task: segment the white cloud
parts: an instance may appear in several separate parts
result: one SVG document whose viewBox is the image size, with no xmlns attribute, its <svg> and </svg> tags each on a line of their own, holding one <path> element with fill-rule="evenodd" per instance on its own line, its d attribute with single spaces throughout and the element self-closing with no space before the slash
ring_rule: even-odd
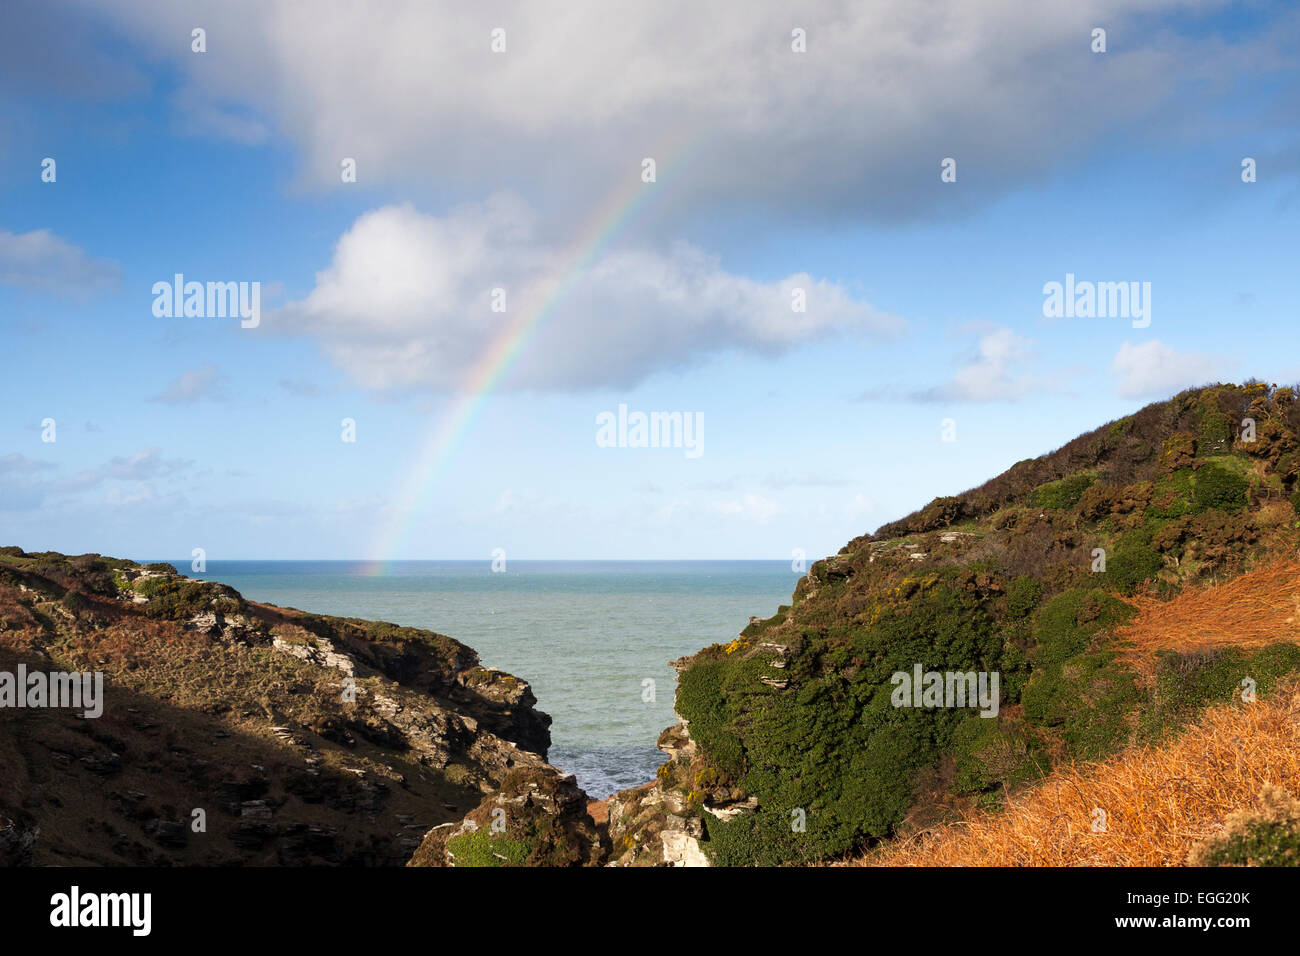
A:
<svg viewBox="0 0 1300 956">
<path fill-rule="evenodd" d="M 642 156 L 654 156 L 685 200 L 674 208 L 689 213 L 717 200 L 744 198 L 795 214 L 898 217 L 961 211 L 1035 179 L 1093 145 L 1102 130 L 1127 126 L 1140 135 L 1186 119 L 1181 109 L 1162 110 L 1181 86 L 1212 79 L 1230 91 L 1229 77 L 1284 54 L 1285 29 L 1264 40 L 1250 32 L 1225 40 L 1183 39 L 1158 17 L 1187 10 L 1188 0 L 1078 0 L 1069 4 L 1024 0 L 942 0 L 921 4 L 810 0 L 795 10 L 780 0 L 749 0 L 740 13 L 731 0 L 661 0 L 655 3 L 576 3 L 571 0 L 508 0 L 491 4 L 389 0 L 381 10 L 342 1 L 247 0 L 178 4 L 168 0 L 139 0 L 112 5 L 106 13 L 175 67 L 182 80 L 177 102 L 196 119 L 246 141 L 266 122 L 301 148 L 307 181 L 337 188 L 342 157 L 356 158 L 361 182 L 430 181 L 482 195 L 501 182 L 531 182 L 567 213 L 577 197 L 600 197 L 638 173 Z M 1124 47 L 1101 60 L 1089 50 L 1090 30 L 1103 23 Z M 959 159 L 959 179 L 977 189 L 939 187 L 938 164 L 947 155 Z M 200 21 L 207 29 L 208 53 L 191 54 L 188 31 Z M 507 30 L 507 53 L 491 53 L 488 32 L 499 25 Z M 807 53 L 791 52 L 791 29 L 807 30 Z M 1207 12 L 1226 6 L 1225 0 L 1193 0 L 1190 6 Z"/>
<path fill-rule="evenodd" d="M 304 378 L 281 378 L 278 383 L 279 387 L 285 391 L 297 397 L 304 398 L 314 398 L 323 393 L 319 385 Z"/>
<path fill-rule="evenodd" d="M 49 490 L 61 492 L 75 492 L 94 487 L 106 481 L 142 482 L 169 476 L 190 468 L 194 462 L 183 459 L 164 459 L 160 448 L 154 447 L 141 450 L 128 456 L 115 456 L 103 465 L 79 472 L 67 478 L 57 480 L 51 483 Z"/>
<path fill-rule="evenodd" d="M 1167 397 L 1185 388 L 1199 386 L 1220 379 L 1233 363 L 1216 356 L 1200 353 L 1180 353 L 1156 339 L 1138 345 L 1125 341 L 1111 362 L 1111 370 L 1116 379 L 1119 394 L 1126 398 Z"/>
<path fill-rule="evenodd" d="M 864 401 L 955 402 L 981 403 L 1003 401 L 1014 401 L 1035 390 L 1053 389 L 1057 387 L 1028 369 L 1034 357 L 1034 342 L 1008 328 L 974 325 L 966 327 L 967 332 L 979 332 L 975 347 L 961 357 L 959 366 L 947 382 L 921 390 L 910 390 L 895 386 L 881 386 L 866 391 L 858 397 Z"/>
<path fill-rule="evenodd" d="M 517 198 L 498 195 L 483 203 L 462 206 L 441 217 L 426 215 L 407 205 L 382 207 L 362 215 L 338 242 L 331 265 L 317 274 L 315 288 L 304 298 L 277 310 L 264 321 L 270 327 L 307 334 L 319 340 L 326 354 L 362 386 L 380 390 L 457 388 L 495 342 L 513 342 L 541 316 L 527 353 L 507 382 L 514 387 L 556 389 L 631 385 L 656 372 L 687 366 L 713 354 L 733 350 L 775 356 L 801 343 L 852 332 L 883 338 L 900 331 L 904 322 L 850 297 L 841 285 L 799 273 L 777 282 L 762 282 L 724 271 L 716 258 L 691 245 L 678 242 L 665 253 L 643 249 L 615 249 L 587 262 L 538 238 L 534 211 Z M 806 312 L 791 309 L 794 289 L 806 290 Z M 492 310 L 495 288 L 505 289 L 505 312 Z"/>
<path fill-rule="evenodd" d="M 1032 356 L 1032 341 L 1007 328 L 997 328 L 980 335 L 973 355 L 959 368 L 950 381 L 936 390 L 934 397 L 961 401 L 984 402 L 1015 399 L 1036 387 L 1036 378 L 1025 370 Z"/>
<path fill-rule="evenodd" d="M 800 488 L 821 488 L 843 486 L 851 483 L 849 479 L 825 475 L 779 473 L 766 475 L 762 480 L 767 487 L 775 489 Z"/>
<path fill-rule="evenodd" d="M 115 456 L 103 464 L 65 477 L 39 474 L 57 466 L 28 458 L 17 453 L 0 457 L 0 511 L 21 511 L 41 507 L 51 496 L 75 496 L 100 486 L 106 482 L 125 483 L 125 487 L 110 486 L 108 502 L 114 504 L 123 504 L 153 498 L 154 489 L 142 487 L 153 480 L 176 475 L 191 468 L 194 463 L 188 460 L 164 458 L 160 448 L 146 448 L 127 456 Z"/>
<path fill-rule="evenodd" d="M 0 285 L 10 285 L 77 298 L 82 298 L 116 286 L 121 275 L 116 264 L 94 259 L 80 249 L 45 229 L 18 234 L 0 230 Z"/>
</svg>

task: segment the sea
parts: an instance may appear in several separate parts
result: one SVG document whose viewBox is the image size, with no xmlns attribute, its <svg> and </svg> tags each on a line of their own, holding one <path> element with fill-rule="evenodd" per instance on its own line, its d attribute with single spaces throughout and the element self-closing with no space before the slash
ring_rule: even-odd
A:
<svg viewBox="0 0 1300 956">
<path fill-rule="evenodd" d="M 476 649 L 484 665 L 499 668 L 530 682 L 540 709 L 552 715 L 550 763 L 573 775 L 594 800 L 651 780 L 666 757 L 654 747 L 660 731 L 674 724 L 675 674 L 667 663 L 710 644 L 732 640 L 754 616 L 768 617 L 789 600 L 799 577 L 789 561 L 511 561 L 495 572 L 490 561 L 411 561 L 386 563 L 377 575 L 370 563 L 342 561 L 208 561 L 204 574 L 193 573 L 187 560 L 173 563 L 184 574 L 231 585 L 249 599 L 324 614 L 379 620 L 440 632 Z"/>
</svg>

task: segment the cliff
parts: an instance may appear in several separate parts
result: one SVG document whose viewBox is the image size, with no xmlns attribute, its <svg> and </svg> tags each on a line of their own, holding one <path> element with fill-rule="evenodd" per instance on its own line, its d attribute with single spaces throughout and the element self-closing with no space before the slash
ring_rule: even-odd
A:
<svg viewBox="0 0 1300 956">
<path fill-rule="evenodd" d="M 316 615 L 249 601 L 227 586 L 184 578 L 168 565 L 149 566 L 93 555 L 30 554 L 11 546 L 0 550 L 0 675 L 11 675 L 0 691 L 0 811 L 0 863 L 47 865 L 399 865 L 407 863 L 433 827 L 456 825 L 504 786 L 518 790 L 521 776 L 538 789 L 580 793 L 571 780 L 546 763 L 550 718 L 537 710 L 527 682 L 480 665 L 475 651 L 442 634 L 388 624 Z M 97 673 L 104 683 L 97 716 L 83 699 L 75 707 L 50 705 L 59 674 Z M 578 840 L 580 828 L 566 816 L 563 827 L 534 835 L 530 850 L 558 860 L 570 849 L 542 841 Z M 45 701 L 13 683 L 19 673 L 49 688 Z M 570 815 L 578 803 L 585 817 L 585 798 L 573 798 L 561 809 Z M 588 845 L 567 857 L 592 856 Z"/>
</svg>

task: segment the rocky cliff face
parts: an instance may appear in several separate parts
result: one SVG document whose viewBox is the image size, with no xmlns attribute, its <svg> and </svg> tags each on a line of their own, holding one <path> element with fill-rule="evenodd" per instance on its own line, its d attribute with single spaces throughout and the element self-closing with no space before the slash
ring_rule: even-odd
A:
<svg viewBox="0 0 1300 956">
<path fill-rule="evenodd" d="M 607 840 L 588 812 L 588 798 L 570 776 L 563 776 L 550 767 L 522 766 L 512 768 L 478 806 L 457 823 L 448 823 L 431 829 L 412 858 L 410 866 L 595 866 L 604 863 L 608 854 Z"/>
<path fill-rule="evenodd" d="M 443 635 L 395 625 L 314 615 L 248 601 L 227 586 L 184 578 L 173 569 L 87 555 L 76 557 L 0 548 L 0 674 L 102 673 L 102 716 L 87 718 L 85 707 L 0 706 L 0 863 L 45 865 L 406 864 L 433 828 L 461 827 L 496 794 L 511 827 L 531 821 L 531 851 L 556 862 L 587 862 L 600 856 L 599 839 L 574 782 L 546 763 L 550 718 L 537 710 L 527 682 L 480 665 L 475 651 Z M 536 824 L 551 814 L 561 823 L 549 830 Z"/>
</svg>

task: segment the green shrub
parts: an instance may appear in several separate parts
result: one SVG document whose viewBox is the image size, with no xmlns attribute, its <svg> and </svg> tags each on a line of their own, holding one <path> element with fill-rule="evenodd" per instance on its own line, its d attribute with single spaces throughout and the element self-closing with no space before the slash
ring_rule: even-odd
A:
<svg viewBox="0 0 1300 956">
<path fill-rule="evenodd" d="M 1144 511 L 1147 518 L 1162 519 L 1176 518 L 1192 513 L 1194 509 L 1193 499 L 1194 485 L 1193 471 L 1189 466 L 1177 470 L 1162 478 L 1154 484 L 1151 494 L 1151 502 Z"/>
<path fill-rule="evenodd" d="M 1118 541 L 1113 553 L 1106 559 L 1106 580 L 1123 595 L 1132 595 L 1139 586 L 1157 574 L 1163 566 L 1163 560 L 1160 555 L 1150 544 L 1147 536 L 1151 529 L 1124 534 Z"/>
<path fill-rule="evenodd" d="M 1095 479 L 1093 475 L 1084 473 L 1073 475 L 1063 479 L 1045 484 L 1034 490 L 1032 497 L 1033 503 L 1039 507 L 1051 509 L 1068 509 L 1074 507 Z"/>
<path fill-rule="evenodd" d="M 1003 659 L 1004 643 L 980 595 L 933 577 L 909 583 L 910 597 L 886 608 L 872 626 L 843 626 L 820 635 L 780 673 L 770 668 L 771 656 L 751 649 L 713 649 L 682 673 L 676 706 L 702 751 L 747 794 L 758 798 L 759 810 L 724 823 L 708 820 L 707 850 L 719 864 L 749 864 L 825 858 L 847 852 L 869 840 L 889 836 L 913 802 L 916 772 L 935 763 L 951 748 L 955 729 L 972 715 L 971 709 L 893 707 L 891 675 L 920 664 L 925 671 L 1007 671 L 1006 663 L 1027 671 L 1027 663 Z M 777 672 L 790 684 L 782 691 L 761 682 Z M 791 830 L 793 810 L 805 813 L 806 830 Z"/>
<path fill-rule="evenodd" d="M 1102 589 L 1072 589 L 1054 597 L 1043 606 L 1034 622 L 1036 668 L 1021 694 L 1024 715 L 1029 722 L 1056 728 L 1073 756 L 1090 758 L 1102 755 L 1123 744 L 1128 735 L 1126 715 L 1140 705 L 1142 696 L 1133 679 L 1133 675 L 1117 663 L 1112 652 L 1096 646 L 1103 635 L 1131 619 L 1136 610 Z"/>
<path fill-rule="evenodd" d="M 1228 416 L 1218 411 L 1207 411 L 1201 418 L 1198 440 L 1198 453 L 1205 457 L 1222 454 L 1230 450 L 1231 442 L 1231 423 Z"/>
<path fill-rule="evenodd" d="M 1134 675 L 1119 664 L 1110 650 L 1077 655 L 1066 662 L 1035 672 L 1022 696 L 1025 718 L 1055 728 L 1066 745 L 1068 754 L 1075 759 L 1096 759 L 1121 748 L 1129 742 L 1130 734 L 1128 716 L 1141 706 L 1144 698 L 1134 679 Z"/>
<path fill-rule="evenodd" d="M 219 606 L 226 613 L 242 612 L 246 607 L 245 602 L 232 590 L 221 585 L 177 578 L 152 577 L 133 582 L 133 589 L 148 600 L 143 612 L 150 617 L 171 620 L 187 620 Z"/>
<path fill-rule="evenodd" d="M 1160 650 L 1156 656 L 1156 691 L 1153 705 L 1145 720 L 1147 734 L 1156 736 L 1180 726 L 1207 705 L 1241 699 L 1243 678 L 1253 680 L 1256 693 L 1262 696 L 1272 691 L 1279 679 L 1300 669 L 1300 646 L 1287 642 L 1280 642 L 1254 651 L 1231 648 L 1218 651 L 1187 654 Z"/>
<path fill-rule="evenodd" d="M 78 591 L 69 589 L 65 594 L 60 602 L 63 607 L 75 615 L 89 608 L 89 603 L 85 595 Z"/>
<path fill-rule="evenodd" d="M 1281 787 L 1265 783 L 1260 796 L 1260 808 L 1238 810 L 1227 817 L 1224 828 L 1193 847 L 1188 859 L 1190 866 L 1300 866 L 1300 803 Z"/>
<path fill-rule="evenodd" d="M 1248 825 L 1199 858 L 1197 866 L 1300 866 L 1300 821 L 1261 822 Z"/>
<path fill-rule="evenodd" d="M 739 779 L 743 773 L 743 750 L 738 739 L 727 727 L 728 711 L 722 688 L 727 669 L 727 661 L 701 661 L 685 671 L 680 677 L 675 706 L 678 713 L 690 722 L 691 737 L 722 773 L 732 780 Z"/>
<path fill-rule="evenodd" d="M 1197 511 L 1216 509 L 1229 512 L 1241 511 L 1247 504 L 1248 483 L 1243 477 L 1219 465 L 1209 464 L 1199 469 L 1196 473 L 1194 483 L 1193 501 Z"/>
<path fill-rule="evenodd" d="M 1099 588 L 1077 588 L 1060 593 L 1044 604 L 1034 621 L 1033 633 L 1037 648 L 1033 662 L 1039 667 L 1051 667 L 1088 650 L 1096 634 L 1119 626 L 1132 618 L 1137 613 L 1131 606 Z"/>
<path fill-rule="evenodd" d="M 1022 726 L 999 719 L 971 717 L 959 726 L 954 734 L 953 753 L 956 774 L 953 789 L 962 793 L 976 793 L 999 787 L 1013 789 L 1040 776 L 1049 763 L 1040 743 L 1026 734 Z"/>
<path fill-rule="evenodd" d="M 1007 589 L 1007 614 L 1013 620 L 1023 619 L 1029 615 L 1036 609 L 1042 598 L 1044 591 L 1043 583 L 1028 575 L 1021 575 L 1012 581 Z"/>
</svg>

